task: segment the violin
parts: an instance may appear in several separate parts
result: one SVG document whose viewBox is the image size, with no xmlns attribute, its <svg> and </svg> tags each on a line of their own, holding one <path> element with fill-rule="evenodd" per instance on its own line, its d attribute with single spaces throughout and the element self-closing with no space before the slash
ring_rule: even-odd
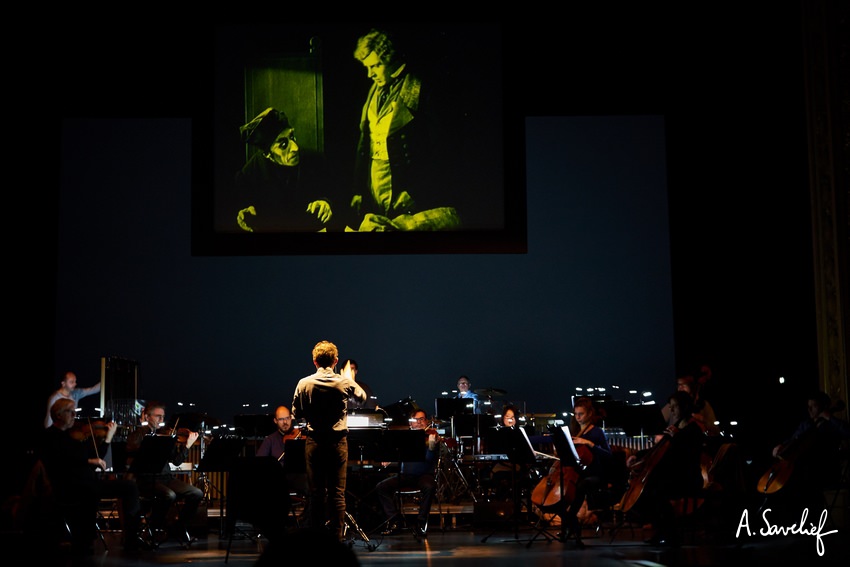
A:
<svg viewBox="0 0 850 567">
<path fill-rule="evenodd" d="M 296 440 L 302 438 L 302 432 L 301 428 L 297 427 L 292 427 L 283 437 L 284 442 L 290 440 Z"/>
<path fill-rule="evenodd" d="M 442 436 L 438 433 L 437 429 L 431 427 L 426 429 L 425 428 L 426 446 L 431 447 L 430 442 L 431 436 L 434 435 L 434 444 L 433 446 L 435 449 L 440 446 L 443 441 Z"/>
<path fill-rule="evenodd" d="M 178 429 L 165 427 L 157 431 L 156 436 L 173 437 L 180 443 L 184 444 L 187 442 L 189 435 L 193 432 L 188 428 L 182 427 Z"/>
<path fill-rule="evenodd" d="M 85 442 L 92 438 L 96 442 L 102 441 L 106 436 L 108 432 L 109 426 L 104 420 L 76 420 L 74 425 L 69 430 L 69 434 L 73 439 L 81 442 Z"/>
</svg>

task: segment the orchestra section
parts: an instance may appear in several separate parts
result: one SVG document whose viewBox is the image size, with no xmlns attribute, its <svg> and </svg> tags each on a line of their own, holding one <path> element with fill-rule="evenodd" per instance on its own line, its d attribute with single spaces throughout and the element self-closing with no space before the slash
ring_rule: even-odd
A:
<svg viewBox="0 0 850 567">
<path fill-rule="evenodd" d="M 505 390 L 488 388 L 482 396 L 481 413 L 474 413 L 471 406 L 456 398 L 436 398 L 421 404 L 410 397 L 373 410 L 351 410 L 348 416 L 348 440 L 349 454 L 346 499 L 349 510 L 366 533 L 384 521 L 375 488 L 380 481 L 396 473 L 401 453 L 393 452 L 394 432 L 412 429 L 408 418 L 416 409 L 428 413 L 427 433 L 435 433 L 438 445 L 436 502 L 430 511 L 442 528 L 452 524 L 459 515 L 472 515 L 472 521 L 492 519 L 493 510 L 507 510 L 517 503 L 529 509 L 534 507 L 531 496 L 537 486 L 545 482 L 554 461 L 558 459 L 552 433 L 562 428 L 575 428 L 575 420 L 569 416 L 550 413 L 524 413 L 525 403 L 505 401 Z M 183 412 L 170 415 L 160 434 L 177 437 L 189 431 L 199 431 L 198 442 L 191 447 L 187 461 L 171 470 L 204 491 L 201 523 L 211 516 L 221 517 L 223 533 L 230 489 L 229 474 L 247 459 L 254 458 L 263 439 L 277 430 L 273 413 L 235 415 L 231 425 L 205 413 Z M 628 455 L 650 446 L 660 418 L 658 407 L 634 406 L 601 398 L 597 402 L 606 418 L 602 424 L 613 450 L 624 462 Z M 109 366 L 122 383 L 119 396 L 107 397 L 117 390 L 105 382 L 106 407 L 116 411 L 101 418 L 121 422 L 106 459 L 110 469 L 103 474 L 120 474 L 125 468 L 125 440 L 138 424 L 138 403 L 129 404 L 123 396 L 136 394 L 128 389 L 133 369 L 105 360 L 105 376 Z M 509 406 L 519 408 L 517 425 L 510 429 L 523 429 L 521 443 L 526 444 L 531 457 L 518 470 L 513 470 L 516 446 L 506 447 L 499 433 L 506 428 L 502 421 L 502 408 Z M 288 443 L 280 463 L 291 471 L 304 472 L 303 443 Z M 415 513 L 416 502 L 410 501 L 402 513 Z M 300 432 L 300 424 L 295 423 L 292 431 Z M 507 477 L 504 471 L 515 471 Z"/>
</svg>

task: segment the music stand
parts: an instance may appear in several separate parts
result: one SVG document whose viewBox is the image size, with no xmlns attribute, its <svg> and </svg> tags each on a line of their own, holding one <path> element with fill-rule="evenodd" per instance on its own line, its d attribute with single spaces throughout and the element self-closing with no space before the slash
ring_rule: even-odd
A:
<svg viewBox="0 0 850 567">
<path fill-rule="evenodd" d="M 562 466 L 569 466 L 583 469 L 587 466 L 581 460 L 572 438 L 572 435 L 569 426 L 565 425 L 560 427 L 550 425 L 549 429 L 552 435 L 553 443 L 559 457 Z"/>
<path fill-rule="evenodd" d="M 401 426 L 410 427 L 409 417 L 414 410 L 418 410 L 419 408 L 413 400 L 408 398 L 383 407 L 387 414 L 387 418 L 391 420 L 391 425 L 396 426 Z"/>
<path fill-rule="evenodd" d="M 224 495 L 220 489 L 207 479 L 205 472 L 227 472 L 231 471 L 237 458 L 245 446 L 245 439 L 241 437 L 228 437 L 216 437 L 207 447 L 197 469 L 200 474 L 200 479 L 204 486 L 204 494 L 208 493 L 207 488 L 212 487 L 217 493 L 220 504 L 220 519 L 224 519 Z M 220 524 L 220 533 L 223 534 L 223 526 Z"/>
<path fill-rule="evenodd" d="M 301 474 L 306 473 L 306 460 L 305 453 L 306 439 L 289 439 L 284 442 L 283 465 L 283 469 L 286 474 Z"/>
<path fill-rule="evenodd" d="M 393 461 L 404 462 L 425 461 L 426 434 L 425 430 L 419 430 L 409 429 L 407 430 L 386 430 L 382 432 L 381 441 L 377 448 L 376 460 L 381 461 Z"/>
<path fill-rule="evenodd" d="M 156 500 L 156 489 L 157 475 L 162 474 L 169 469 L 168 465 L 177 441 L 173 436 L 146 435 L 142 440 L 137 451 L 133 455 L 127 471 L 136 476 L 140 491 L 143 483 L 149 482 L 150 497 L 152 502 Z M 151 543 L 153 547 L 159 546 L 151 538 Z M 152 531 L 148 529 L 148 534 L 152 536 Z"/>
<path fill-rule="evenodd" d="M 399 465 L 396 475 L 397 483 L 396 490 L 397 494 L 401 490 L 402 462 L 420 462 L 426 460 L 425 450 L 426 446 L 426 430 L 420 430 L 408 429 L 406 430 L 387 430 L 382 432 L 382 438 L 377 451 L 376 460 L 384 462 L 397 461 Z M 394 518 L 388 518 L 376 527 L 372 532 L 378 531 Z M 403 510 L 399 508 L 399 513 L 403 516 Z"/>
<path fill-rule="evenodd" d="M 197 470 L 201 472 L 226 472 L 230 471 L 236 458 L 239 456 L 245 446 L 246 442 L 243 437 L 218 437 L 211 442 L 207 448 Z"/>
<path fill-rule="evenodd" d="M 269 414 L 239 414 L 234 416 L 234 425 L 237 431 L 242 433 L 246 438 L 261 439 L 275 431 L 277 428 L 273 419 L 274 416 Z"/>
<path fill-rule="evenodd" d="M 470 398 L 435 398 L 435 406 L 436 416 L 443 421 L 459 415 L 474 414 L 474 399 Z"/>
<path fill-rule="evenodd" d="M 521 507 L 519 483 L 517 476 L 517 466 L 522 470 L 519 478 L 525 477 L 526 466 L 536 462 L 536 454 L 524 429 L 520 427 L 505 427 L 495 430 L 489 430 L 485 441 L 491 454 L 502 454 L 506 455 L 511 466 L 514 508 L 513 513 L 515 539 L 519 538 L 519 519 Z M 486 542 L 499 528 L 498 527 L 482 539 L 482 543 Z"/>
<path fill-rule="evenodd" d="M 383 429 L 378 428 L 366 428 L 362 429 L 349 429 L 348 437 L 349 455 L 349 460 L 356 460 L 361 462 L 380 460 L 376 456 L 381 445 Z M 357 448 L 356 454 L 357 458 L 351 459 L 354 447 Z"/>
<path fill-rule="evenodd" d="M 135 454 L 129 467 L 128 472 L 138 475 L 143 474 L 153 475 L 164 473 L 176 443 L 176 439 L 170 436 L 148 435 L 143 438 L 139 448 Z"/>
<path fill-rule="evenodd" d="M 557 453 L 560 462 L 559 473 L 559 486 L 563 488 L 565 486 L 564 477 L 564 471 L 565 467 L 569 467 L 582 470 L 588 465 L 582 462 L 574 443 L 572 440 L 572 434 L 568 424 L 560 427 L 549 424 L 548 428 L 552 436 L 553 444 Z M 549 540 L 557 538 L 550 533 L 544 528 L 540 526 L 543 518 L 542 515 L 535 526 L 538 532 L 528 543 L 526 547 L 529 547 L 536 539 L 540 535 Z M 576 535 L 578 547 L 582 547 L 583 545 L 580 540 L 580 530 Z M 563 532 L 565 535 L 567 526 L 562 526 Z M 571 502 L 570 506 L 575 505 L 575 502 Z M 559 511 L 555 513 L 562 515 Z M 564 502 L 560 506 L 565 506 Z"/>
<path fill-rule="evenodd" d="M 290 508 L 289 492 L 285 473 L 277 459 L 271 456 L 263 457 L 252 456 L 229 459 L 228 497 L 226 529 L 229 536 L 225 564 L 229 558 L 232 542 L 236 532 L 237 521 L 241 519 L 250 523 L 272 542 L 279 540 L 285 536 L 286 524 Z"/>
</svg>

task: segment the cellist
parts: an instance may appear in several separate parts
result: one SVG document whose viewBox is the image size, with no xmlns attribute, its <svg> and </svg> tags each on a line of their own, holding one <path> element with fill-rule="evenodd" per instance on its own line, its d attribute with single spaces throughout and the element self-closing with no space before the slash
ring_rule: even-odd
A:
<svg viewBox="0 0 850 567">
<path fill-rule="evenodd" d="M 800 422 L 791 436 L 773 448 L 772 454 L 787 475 L 776 475 L 774 488 L 784 504 L 771 506 L 777 513 L 787 509 L 792 516 L 807 507 L 813 514 L 826 507 L 823 491 L 838 484 L 841 471 L 841 447 L 850 440 L 850 423 L 834 416 L 830 396 L 822 391 L 816 391 L 807 397 L 808 417 Z"/>
<path fill-rule="evenodd" d="M 573 414 L 579 430 L 572 438 L 574 444 L 579 451 L 583 447 L 589 450 L 592 456 L 585 468 L 580 471 L 576 483 L 575 496 L 569 507 L 561 516 L 563 530 L 558 536 L 563 541 L 572 536 L 580 543 L 581 531 L 577 515 L 587 497 L 591 499 L 600 489 L 607 486 L 611 462 L 612 452 L 606 435 L 602 428 L 596 426 L 597 414 L 592 400 L 588 397 L 578 397 L 574 403 Z"/>
<path fill-rule="evenodd" d="M 693 419 L 694 400 L 689 393 L 680 390 L 673 393 L 668 397 L 669 417 L 661 439 L 652 447 L 629 456 L 626 463 L 630 470 L 630 486 L 623 498 L 637 497 L 628 507 L 653 526 L 654 536 L 646 541 L 648 545 L 678 545 L 678 536 L 675 529 L 675 511 L 671 501 L 690 496 L 702 488 L 704 482 L 701 465 L 701 455 L 706 437 L 698 422 Z"/>
</svg>

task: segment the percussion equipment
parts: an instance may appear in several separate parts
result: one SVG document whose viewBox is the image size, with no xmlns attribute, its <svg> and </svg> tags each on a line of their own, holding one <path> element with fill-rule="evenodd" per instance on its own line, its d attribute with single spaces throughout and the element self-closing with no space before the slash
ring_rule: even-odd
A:
<svg viewBox="0 0 850 567">
<path fill-rule="evenodd" d="M 462 446 L 458 440 L 454 438 L 450 438 L 442 437 L 440 445 L 440 456 L 447 458 L 456 459 L 462 456 Z"/>
<path fill-rule="evenodd" d="M 480 462 L 503 461 L 508 461 L 509 459 L 508 455 L 504 454 L 479 454 L 470 456 L 473 462 Z"/>
<path fill-rule="evenodd" d="M 495 397 L 501 397 L 506 395 L 507 391 L 503 389 L 488 387 L 474 390 L 475 393 L 481 396 L 492 398 Z"/>
</svg>

